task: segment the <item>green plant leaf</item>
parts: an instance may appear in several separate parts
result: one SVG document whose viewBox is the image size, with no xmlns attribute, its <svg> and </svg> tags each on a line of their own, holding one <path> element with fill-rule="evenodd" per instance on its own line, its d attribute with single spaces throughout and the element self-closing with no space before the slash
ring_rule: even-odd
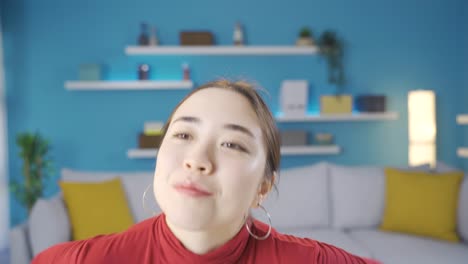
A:
<svg viewBox="0 0 468 264">
<path fill-rule="evenodd" d="M 334 31 L 328 30 L 322 33 L 318 41 L 319 46 L 320 54 L 326 59 L 328 67 L 328 82 L 336 86 L 336 94 L 344 93 L 345 79 L 344 66 L 343 62 L 344 54 L 344 45 L 341 39 L 339 39 Z"/>
<path fill-rule="evenodd" d="M 15 196 L 29 211 L 37 200 L 38 198 L 42 197 L 44 185 L 46 184 L 46 179 L 49 179 L 54 172 L 52 159 L 48 157 L 51 149 L 49 141 L 42 137 L 38 132 L 35 133 L 18 133 L 16 142 L 19 148 L 19 155 L 23 161 L 22 174 L 23 172 L 23 180 L 21 183 L 17 182 L 12 183 L 11 189 Z"/>
</svg>

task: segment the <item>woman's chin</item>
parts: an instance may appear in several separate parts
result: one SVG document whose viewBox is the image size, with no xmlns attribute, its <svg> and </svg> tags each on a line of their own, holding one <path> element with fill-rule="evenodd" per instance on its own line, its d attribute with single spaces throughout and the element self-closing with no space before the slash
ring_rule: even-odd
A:
<svg viewBox="0 0 468 264">
<path fill-rule="evenodd" d="M 169 210 L 165 213 L 167 218 L 170 223 L 179 228 L 189 231 L 200 231 L 208 229 L 213 226 L 214 222 L 214 218 L 212 214 L 207 214 L 199 211 L 193 210 Z"/>
</svg>

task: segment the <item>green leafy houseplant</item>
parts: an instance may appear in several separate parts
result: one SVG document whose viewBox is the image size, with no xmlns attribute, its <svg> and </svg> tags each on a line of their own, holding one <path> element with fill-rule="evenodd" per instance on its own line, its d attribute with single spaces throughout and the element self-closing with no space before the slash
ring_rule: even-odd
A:
<svg viewBox="0 0 468 264">
<path fill-rule="evenodd" d="M 328 67 L 328 82 L 331 84 L 336 85 L 337 90 L 336 93 L 338 95 L 342 93 L 344 88 L 345 82 L 345 78 L 343 61 L 344 53 L 344 44 L 341 39 L 338 38 L 335 32 L 328 30 L 322 33 L 318 41 L 320 53 L 327 61 Z"/>
<path fill-rule="evenodd" d="M 300 37 L 303 38 L 308 38 L 312 37 L 312 33 L 310 29 L 307 27 L 303 27 L 300 32 Z"/>
<path fill-rule="evenodd" d="M 13 181 L 11 184 L 11 189 L 16 198 L 28 209 L 28 214 L 29 214 L 34 204 L 38 198 L 42 197 L 43 193 L 43 188 L 45 180 L 50 177 L 53 171 L 52 166 L 52 162 L 48 155 L 51 148 L 49 142 L 38 133 L 33 134 L 31 133 L 21 133 L 17 135 L 16 142 L 20 150 L 19 156 L 22 158 L 23 162 L 22 170 L 23 178 L 23 182 Z"/>
</svg>

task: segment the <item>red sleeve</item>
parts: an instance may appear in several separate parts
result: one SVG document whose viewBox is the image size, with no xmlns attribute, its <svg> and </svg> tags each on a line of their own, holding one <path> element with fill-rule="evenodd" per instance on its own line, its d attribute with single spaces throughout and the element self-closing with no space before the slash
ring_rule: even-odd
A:
<svg viewBox="0 0 468 264">
<path fill-rule="evenodd" d="M 319 248 L 315 257 L 315 263 L 324 264 L 382 264 L 381 262 L 371 259 L 356 256 L 344 250 L 334 246 L 324 243 L 318 242 L 317 245 Z"/>
<path fill-rule="evenodd" d="M 49 248 L 45 250 L 39 254 L 33 259 L 31 264 L 56 264 L 63 263 L 76 264 L 81 262 L 86 251 L 86 241 L 76 241 L 74 242 L 68 242 L 56 245 Z"/>
<path fill-rule="evenodd" d="M 126 254 L 125 250 L 120 250 L 122 246 L 122 239 L 115 239 L 120 237 L 113 235 L 100 235 L 98 236 L 84 240 L 62 243 L 51 247 L 40 253 L 33 259 L 31 264 L 80 264 L 87 263 L 92 264 L 97 263 L 101 264 L 114 263 L 125 263 L 125 261 L 121 262 L 117 261 L 124 259 L 129 254 Z M 126 236 L 121 238 L 126 239 Z"/>
<path fill-rule="evenodd" d="M 104 235 L 100 235 L 84 240 L 62 243 L 51 247 L 42 252 L 32 260 L 32 264 L 102 264 L 125 263 L 149 263 L 153 256 L 153 252 L 146 250 L 152 236 L 152 232 L 148 232 L 148 228 L 152 228 L 153 218 L 131 227 L 126 232 Z"/>
</svg>

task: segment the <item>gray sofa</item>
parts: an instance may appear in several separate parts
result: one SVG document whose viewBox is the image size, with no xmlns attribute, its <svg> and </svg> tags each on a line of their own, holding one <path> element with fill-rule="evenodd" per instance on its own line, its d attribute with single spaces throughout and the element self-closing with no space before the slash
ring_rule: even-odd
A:
<svg viewBox="0 0 468 264">
<path fill-rule="evenodd" d="M 338 246 L 354 254 L 379 260 L 386 264 L 441 264 L 468 264 L 468 180 L 466 176 L 460 189 L 458 212 L 458 235 L 463 239 L 463 243 L 452 243 L 439 240 L 399 233 L 382 231 L 378 229 L 384 210 L 385 179 L 383 167 L 363 166 L 341 166 L 329 163 L 322 162 L 313 165 L 283 170 L 280 174 L 280 180 L 278 185 L 279 193 L 272 193 L 267 199 L 264 204 L 270 213 L 274 227 L 279 231 L 303 237 L 307 237 Z M 12 249 L 11 253 L 12 263 L 18 264 L 29 263 L 30 258 L 51 245 L 69 240 L 71 233 L 67 212 L 60 194 L 51 199 L 38 201 L 34 207 L 28 222 L 14 228 L 11 232 Z M 160 211 L 150 194 L 143 208 L 142 204 L 142 195 L 145 188 L 152 182 L 153 172 L 119 173 L 86 172 L 64 169 L 61 176 L 64 181 L 100 181 L 118 176 L 121 177 L 135 221 L 138 222 Z M 254 215 L 261 220 L 265 220 L 265 216 L 255 210 Z M 442 171 L 451 169 L 442 166 L 436 169 Z M 423 167 L 415 169 L 429 169 Z"/>
</svg>

